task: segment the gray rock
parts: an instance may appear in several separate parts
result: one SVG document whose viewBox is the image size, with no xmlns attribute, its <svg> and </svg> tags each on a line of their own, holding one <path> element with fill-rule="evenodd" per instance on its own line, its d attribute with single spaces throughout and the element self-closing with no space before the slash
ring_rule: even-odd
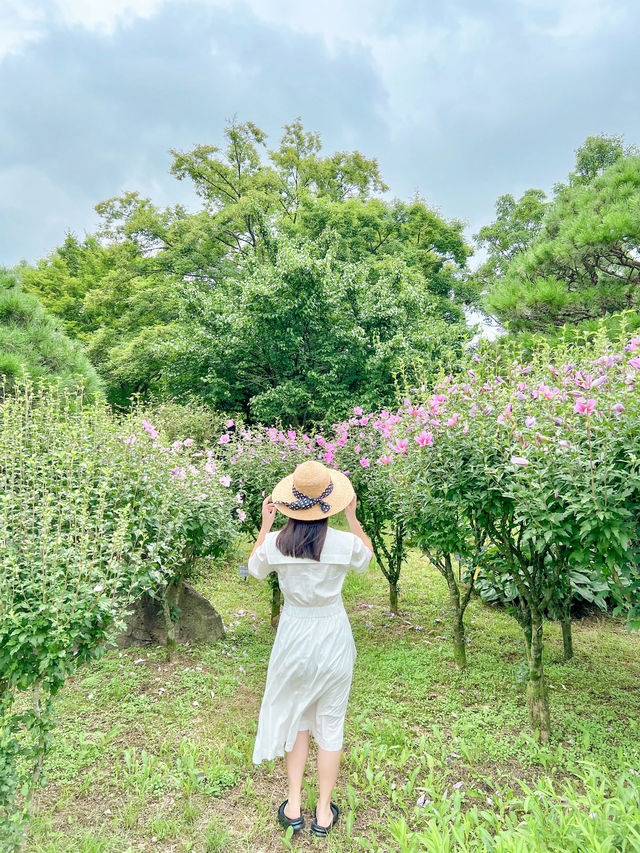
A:
<svg viewBox="0 0 640 853">
<path fill-rule="evenodd" d="M 210 602 L 187 583 L 183 582 L 171 599 L 179 609 L 179 620 L 176 625 L 176 642 L 179 644 L 199 642 L 215 642 L 224 635 L 224 628 L 221 617 Z M 150 598 L 146 593 L 129 607 L 134 611 L 126 620 L 126 629 L 115 638 L 115 644 L 120 650 L 135 645 L 145 646 L 166 645 L 166 633 L 161 601 Z"/>
</svg>

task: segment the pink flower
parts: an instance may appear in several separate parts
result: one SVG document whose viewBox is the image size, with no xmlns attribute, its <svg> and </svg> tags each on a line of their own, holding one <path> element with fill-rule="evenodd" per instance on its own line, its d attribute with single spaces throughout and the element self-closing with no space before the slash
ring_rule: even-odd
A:
<svg viewBox="0 0 640 853">
<path fill-rule="evenodd" d="M 612 405 L 612 410 L 618 417 L 621 413 L 621 412 L 625 410 L 625 408 L 623 404 L 622 403 L 618 403 L 613 406 Z"/>
<path fill-rule="evenodd" d="M 528 465 L 530 461 L 526 458 L 522 457 L 513 455 L 510 460 L 512 464 L 522 466 Z"/>
<path fill-rule="evenodd" d="M 528 428 L 532 428 L 536 426 L 536 418 L 533 416 L 528 416 L 525 420 L 525 426 Z"/>
<path fill-rule="evenodd" d="M 189 447 L 193 445 L 194 444 L 194 440 L 190 438 L 188 438 L 183 441 L 183 445 L 186 447 Z"/>
<path fill-rule="evenodd" d="M 242 509 L 238 508 L 236 511 L 236 513 L 240 521 L 243 522 L 246 520 L 246 514 Z"/>
<path fill-rule="evenodd" d="M 223 475 L 219 480 L 220 484 L 225 487 L 229 487 L 231 484 L 231 477 L 228 475 Z"/>
<path fill-rule="evenodd" d="M 356 444 L 354 448 L 355 453 L 359 453 L 361 449 L 361 448 L 360 444 Z"/>
<path fill-rule="evenodd" d="M 124 442 L 125 444 L 130 446 L 136 442 L 138 438 L 134 435 L 133 435 L 125 439 Z"/>
<path fill-rule="evenodd" d="M 292 430 L 288 430 L 287 433 L 287 437 L 292 441 L 296 440 L 297 435 L 296 431 Z"/>
<path fill-rule="evenodd" d="M 640 336 L 635 336 L 637 337 L 632 338 L 628 345 L 625 347 L 625 351 L 632 352 L 640 348 Z"/>
<path fill-rule="evenodd" d="M 579 397 L 574 407 L 574 412 L 577 413 L 589 415 L 592 414 L 595 409 L 596 405 L 596 400 L 594 399 L 585 400 L 585 397 Z"/>
<path fill-rule="evenodd" d="M 144 429 L 145 429 L 152 439 L 158 438 L 158 432 L 156 428 L 148 421 L 142 418 L 142 425 Z"/>
<path fill-rule="evenodd" d="M 463 429 L 463 434 L 465 434 L 466 435 L 469 431 L 469 425 L 467 424 L 466 423 Z"/>
<path fill-rule="evenodd" d="M 640 358 L 636 357 L 634 357 L 629 360 L 628 364 L 634 368 L 636 369 L 640 369 Z"/>
<path fill-rule="evenodd" d="M 332 451 L 328 451 L 323 454 L 323 458 L 326 463 L 328 464 L 332 464 L 334 460 L 334 454 Z"/>
<path fill-rule="evenodd" d="M 456 411 L 452 416 L 446 423 L 446 425 L 451 427 L 456 425 L 459 417 L 459 415 Z"/>
<path fill-rule="evenodd" d="M 316 436 L 316 441 L 318 445 L 322 447 L 322 446 L 326 444 L 326 440 L 321 436 Z"/>
<path fill-rule="evenodd" d="M 173 442 L 171 446 L 173 451 L 175 452 L 179 451 L 182 447 L 182 441 L 178 440 L 177 440 Z"/>
<path fill-rule="evenodd" d="M 230 437 L 229 435 L 225 433 L 219 438 L 218 443 L 222 445 L 230 442 Z"/>
<path fill-rule="evenodd" d="M 353 409 L 353 411 L 356 416 L 360 416 L 363 415 L 363 410 L 361 407 L 357 406 L 356 405 Z"/>
<path fill-rule="evenodd" d="M 408 439 L 399 439 L 393 447 L 393 450 L 397 453 L 405 453 L 407 449 L 408 445 Z"/>
<path fill-rule="evenodd" d="M 369 422 L 369 418 L 368 416 L 364 416 L 360 418 L 359 423 L 359 424 L 363 426 L 367 424 Z"/>
<path fill-rule="evenodd" d="M 243 495 L 239 492 L 236 495 L 236 502 L 241 505 L 244 501 Z"/>
<path fill-rule="evenodd" d="M 420 434 L 414 437 L 414 441 L 422 448 L 433 445 L 433 433 L 428 433 L 424 430 L 420 432 Z"/>
<path fill-rule="evenodd" d="M 213 474 L 217 470 L 217 466 L 216 462 L 210 459 L 205 465 L 204 468 L 205 472 L 209 474 Z"/>
<path fill-rule="evenodd" d="M 383 455 L 378 459 L 378 463 L 382 465 L 386 465 L 391 463 L 393 458 L 387 455 Z"/>
<path fill-rule="evenodd" d="M 227 429 L 228 429 L 234 426 L 234 421 L 233 419 L 229 419 L 226 424 Z"/>
<path fill-rule="evenodd" d="M 370 467 L 370 462 L 368 458 L 361 458 L 360 460 L 360 464 L 363 468 L 367 468 Z"/>
</svg>

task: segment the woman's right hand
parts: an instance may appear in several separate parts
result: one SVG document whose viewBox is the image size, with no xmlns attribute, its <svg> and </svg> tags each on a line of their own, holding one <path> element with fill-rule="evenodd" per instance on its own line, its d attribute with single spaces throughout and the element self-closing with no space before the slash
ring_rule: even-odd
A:
<svg viewBox="0 0 640 853">
<path fill-rule="evenodd" d="M 269 494 L 264 499 L 262 503 L 262 528 L 266 533 L 271 529 L 277 509 L 275 505 L 271 501 L 271 495 Z"/>
</svg>

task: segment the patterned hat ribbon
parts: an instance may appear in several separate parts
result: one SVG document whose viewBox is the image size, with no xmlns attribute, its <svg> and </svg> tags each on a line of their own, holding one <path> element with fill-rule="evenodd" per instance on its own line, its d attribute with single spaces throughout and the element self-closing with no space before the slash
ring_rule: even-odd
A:
<svg viewBox="0 0 640 853">
<path fill-rule="evenodd" d="M 292 484 L 292 489 L 293 495 L 298 499 L 294 502 L 280 501 L 273 502 L 276 504 L 283 504 L 293 510 L 301 510 L 309 508 L 316 504 L 319 505 L 323 513 L 327 512 L 331 509 L 331 505 L 327 503 L 323 500 L 333 491 L 334 486 L 331 481 L 326 489 L 319 496 L 314 498 L 303 494 Z"/>
</svg>

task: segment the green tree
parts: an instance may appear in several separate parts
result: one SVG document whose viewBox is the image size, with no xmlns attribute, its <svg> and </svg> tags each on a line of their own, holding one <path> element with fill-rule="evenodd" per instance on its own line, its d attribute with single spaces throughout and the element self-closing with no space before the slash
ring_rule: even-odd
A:
<svg viewBox="0 0 640 853">
<path fill-rule="evenodd" d="M 640 276 L 640 155 L 619 156 L 611 165 L 605 166 L 587 182 L 575 181 L 561 189 L 546 213 L 543 228 L 527 250 L 514 257 L 506 267 L 504 275 L 494 281 L 487 299 L 488 308 L 515 330 L 549 330 L 566 322 L 575 323 L 639 306 L 638 287 Z"/>
<path fill-rule="evenodd" d="M 79 343 L 71 340 L 61 329 L 59 323 L 47 314 L 36 297 L 21 291 L 14 273 L 0 269 L 0 397 L 4 393 L 11 391 L 16 383 L 29 378 L 36 386 L 55 382 L 70 390 L 82 389 L 89 400 L 101 396 L 103 392 L 99 378 Z"/>
</svg>

